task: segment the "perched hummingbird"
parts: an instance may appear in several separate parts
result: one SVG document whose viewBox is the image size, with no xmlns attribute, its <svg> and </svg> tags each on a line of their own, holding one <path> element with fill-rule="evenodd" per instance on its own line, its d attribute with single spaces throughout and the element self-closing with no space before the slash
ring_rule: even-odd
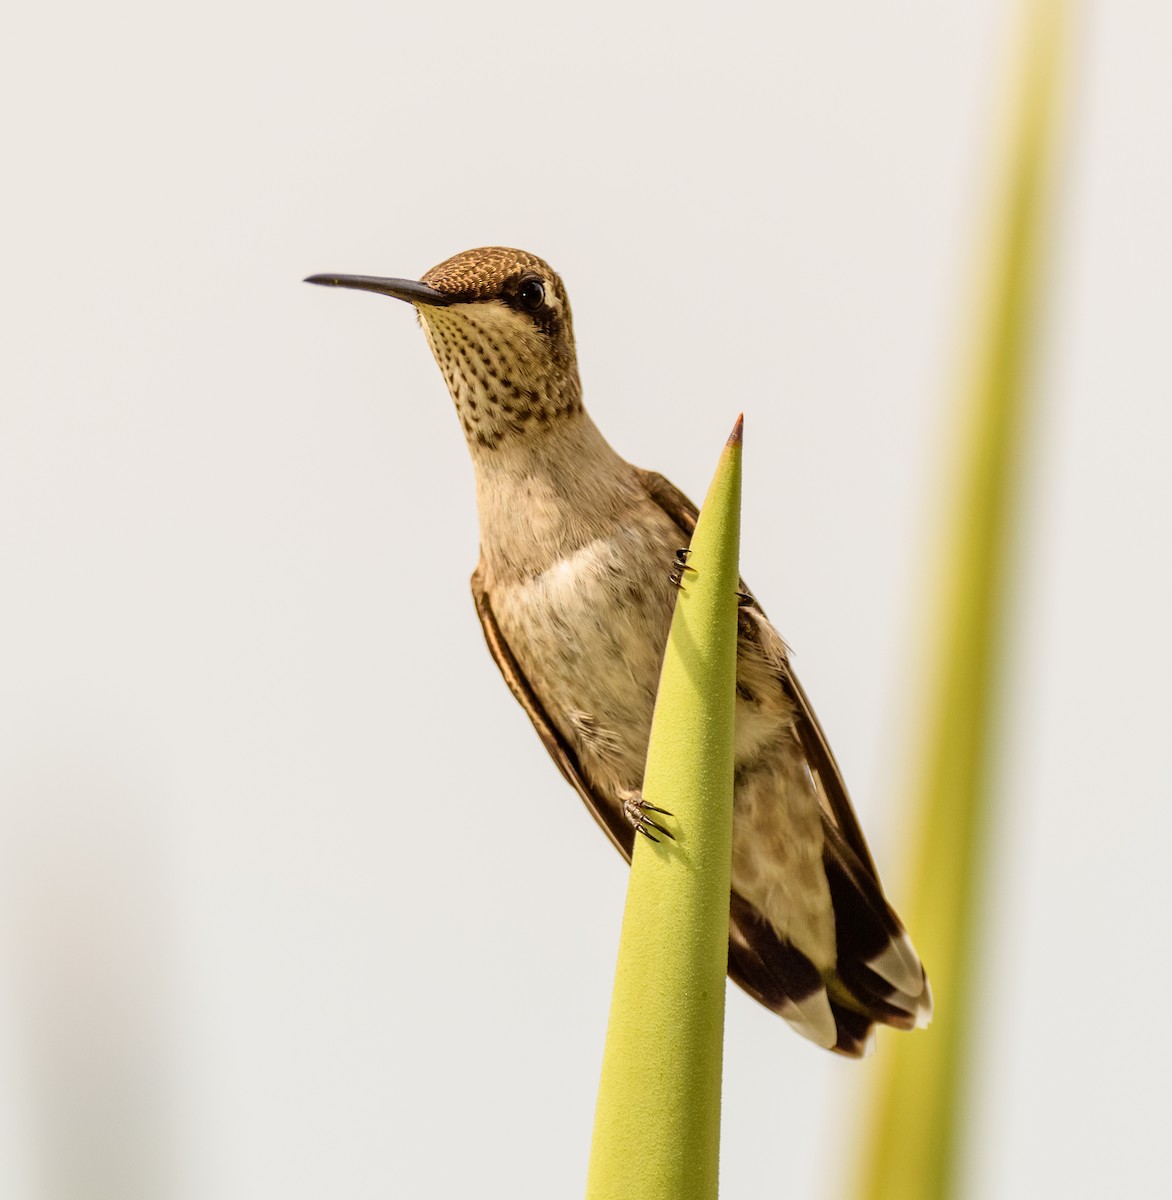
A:
<svg viewBox="0 0 1172 1200">
<path fill-rule="evenodd" d="M 372 291 L 412 303 L 451 394 L 473 459 L 482 553 L 471 584 L 489 650 L 550 754 L 619 851 L 629 860 L 636 835 L 669 836 L 670 815 L 644 802 L 640 792 L 661 663 L 698 508 L 663 476 L 629 465 L 611 448 L 583 407 L 570 308 L 563 282 L 543 260 L 521 251 L 493 246 L 460 253 L 428 271 L 420 280 L 315 274 L 307 282 Z M 930 1020 L 932 1001 L 924 970 L 902 924 L 884 897 L 878 874 L 822 729 L 788 661 L 787 646 L 747 591 L 738 610 L 735 795 L 730 910 L 729 974 L 743 989 L 819 1045 L 856 1058 L 870 1049 L 875 1022 L 909 1030 Z"/>
</svg>

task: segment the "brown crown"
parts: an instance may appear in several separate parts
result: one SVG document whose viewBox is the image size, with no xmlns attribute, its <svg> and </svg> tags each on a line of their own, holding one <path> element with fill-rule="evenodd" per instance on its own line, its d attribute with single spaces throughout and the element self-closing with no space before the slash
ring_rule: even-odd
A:
<svg viewBox="0 0 1172 1200">
<path fill-rule="evenodd" d="M 422 276 L 422 282 L 446 294 L 471 302 L 498 297 L 510 285 L 526 274 L 535 273 L 555 289 L 564 305 L 567 299 L 561 281 L 549 265 L 536 256 L 520 250 L 503 247 L 483 247 L 462 252 L 433 267 Z"/>
</svg>

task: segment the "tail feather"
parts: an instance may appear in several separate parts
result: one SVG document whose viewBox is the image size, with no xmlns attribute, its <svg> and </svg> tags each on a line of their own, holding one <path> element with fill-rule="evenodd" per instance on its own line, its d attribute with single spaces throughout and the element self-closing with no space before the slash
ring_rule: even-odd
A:
<svg viewBox="0 0 1172 1200">
<path fill-rule="evenodd" d="M 811 961 L 790 943 L 779 938 L 767 921 L 748 901 L 735 892 L 731 895 L 729 962 L 729 973 L 733 980 L 762 1004 L 779 1014 L 799 1033 L 827 1049 L 835 1048 L 838 1038 L 838 1026 L 823 978 Z"/>
<path fill-rule="evenodd" d="M 929 1023 L 933 1003 L 924 970 L 903 928 L 872 875 L 857 860 L 832 827 L 827 827 L 823 860 L 836 922 L 837 959 L 833 968 L 822 973 L 798 948 L 778 935 L 771 923 L 750 903 L 734 891 L 730 901 L 729 977 L 757 1000 L 786 1019 L 802 1035 L 847 1057 L 863 1057 L 873 1048 L 876 1023 L 906 1030 Z"/>
<path fill-rule="evenodd" d="M 827 831 L 823 859 L 836 919 L 837 956 L 836 973 L 847 989 L 873 1013 L 875 1019 L 904 1030 L 926 1025 L 931 1018 L 932 1000 L 924 969 L 900 921 L 887 902 L 875 878 L 856 859 L 832 829 Z"/>
</svg>

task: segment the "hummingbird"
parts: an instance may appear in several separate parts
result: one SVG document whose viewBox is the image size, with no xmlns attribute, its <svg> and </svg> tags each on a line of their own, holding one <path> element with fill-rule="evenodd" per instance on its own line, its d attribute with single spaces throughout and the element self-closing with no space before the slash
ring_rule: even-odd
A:
<svg viewBox="0 0 1172 1200">
<path fill-rule="evenodd" d="M 520 250 L 491 246 L 456 254 L 415 280 L 354 275 L 313 275 L 305 282 L 374 292 L 411 303 L 450 393 L 474 464 L 481 555 L 470 584 L 489 651 L 550 755 L 611 841 L 629 862 L 636 837 L 670 838 L 670 814 L 642 799 L 641 787 L 659 675 L 678 588 L 687 579 L 687 548 L 699 514 L 696 505 L 662 475 L 633 466 L 615 452 L 584 409 L 569 299 L 561 278 L 542 259 Z M 734 799 L 728 971 L 734 982 L 816 1044 L 852 1058 L 871 1050 L 877 1023 L 905 1030 L 928 1024 L 933 1004 L 925 972 L 904 927 L 888 902 L 829 743 L 791 666 L 787 646 L 743 583 L 738 610 Z"/>
</svg>

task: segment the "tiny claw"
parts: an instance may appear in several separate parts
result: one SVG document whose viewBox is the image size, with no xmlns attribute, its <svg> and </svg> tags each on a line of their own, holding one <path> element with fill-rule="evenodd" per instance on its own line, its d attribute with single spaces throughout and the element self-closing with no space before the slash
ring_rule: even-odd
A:
<svg viewBox="0 0 1172 1200">
<path fill-rule="evenodd" d="M 652 812 L 669 817 L 673 814 L 661 808 L 644 802 L 638 790 L 621 793 L 624 815 L 637 832 L 655 842 L 661 841 L 651 830 L 655 831 L 674 841 L 676 836 L 647 814 Z"/>
<path fill-rule="evenodd" d="M 649 817 L 644 817 L 642 824 L 649 826 L 663 834 L 672 841 L 676 840 L 673 834 L 667 829 Z M 646 829 L 642 831 L 646 834 Z M 652 839 L 657 841 L 659 839 Z"/>
<path fill-rule="evenodd" d="M 674 553 L 674 564 L 668 577 L 670 581 L 678 588 L 683 587 L 683 577 L 686 572 L 695 573 L 696 569 L 687 565 L 687 559 L 691 552 L 687 547 L 677 549 Z"/>
</svg>

